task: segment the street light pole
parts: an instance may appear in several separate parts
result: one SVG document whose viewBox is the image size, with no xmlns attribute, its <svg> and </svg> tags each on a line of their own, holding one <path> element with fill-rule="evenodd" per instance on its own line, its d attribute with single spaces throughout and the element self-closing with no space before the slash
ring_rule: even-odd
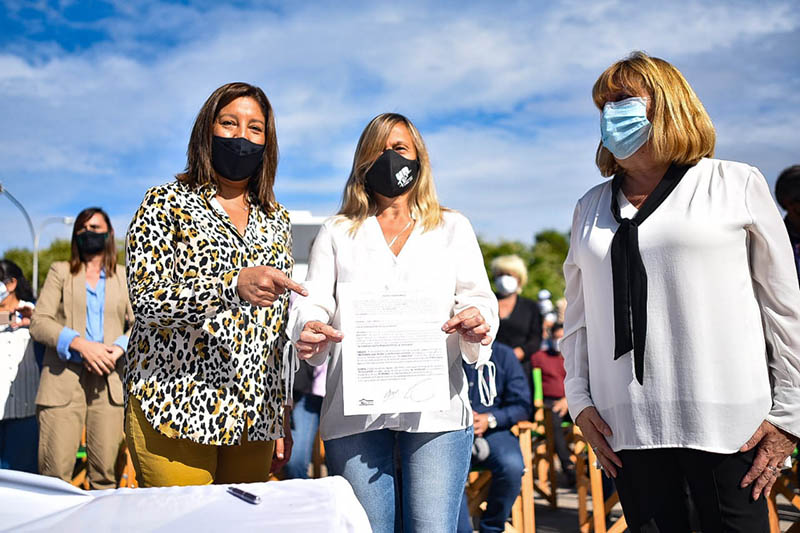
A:
<svg viewBox="0 0 800 533">
<path fill-rule="evenodd" d="M 30 217 L 25 209 L 19 201 L 0 183 L 0 194 L 4 194 L 11 200 L 13 204 L 17 206 L 22 213 L 26 221 L 30 231 L 32 239 L 33 239 L 35 243 L 36 237 L 33 224 Z"/>
<path fill-rule="evenodd" d="M 65 225 L 73 224 L 74 218 L 72 217 L 49 217 L 43 221 L 34 237 L 33 260 L 33 281 L 32 285 L 35 298 L 38 294 L 38 253 L 40 237 L 45 226 L 51 223 L 61 223 Z"/>
<path fill-rule="evenodd" d="M 5 194 L 11 201 L 22 213 L 26 221 L 30 231 L 32 238 L 34 242 L 34 248 L 37 239 L 33 224 L 31 219 L 25 208 L 22 205 L 7 189 L 3 187 L 2 183 L 0 183 L 0 194 Z M 35 278 L 34 279 L 32 285 L 34 296 L 36 298 L 37 288 L 37 284 Z"/>
<path fill-rule="evenodd" d="M 39 227 L 39 232 L 35 231 L 32 221 L 27 211 L 17 199 L 0 183 L 0 194 L 5 194 L 22 213 L 27 223 L 33 242 L 33 278 L 31 282 L 34 298 L 38 293 L 38 247 L 40 235 L 44 227 L 49 223 L 56 222 L 60 222 L 64 224 L 72 224 L 74 217 L 51 217 L 45 220 Z"/>
</svg>

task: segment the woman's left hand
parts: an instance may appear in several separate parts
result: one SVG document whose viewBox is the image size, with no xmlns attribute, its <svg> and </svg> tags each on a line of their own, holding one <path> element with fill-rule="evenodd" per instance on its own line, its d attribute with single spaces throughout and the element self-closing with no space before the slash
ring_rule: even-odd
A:
<svg viewBox="0 0 800 533">
<path fill-rule="evenodd" d="M 490 328 L 484 318 L 476 307 L 470 307 L 457 314 L 443 325 L 442 330 L 447 334 L 458 332 L 463 338 L 469 342 L 479 343 L 485 346 L 489 345 L 492 341 L 492 337 L 488 335 Z"/>
<path fill-rule="evenodd" d="M 751 438 L 740 448 L 740 452 L 746 452 L 758 446 L 755 458 L 751 467 L 740 484 L 743 489 L 755 481 L 752 492 L 753 499 L 757 500 L 763 494 L 768 496 L 783 466 L 785 460 L 793 451 L 797 443 L 797 438 L 764 420 Z"/>
<path fill-rule="evenodd" d="M 293 444 L 293 439 L 291 433 L 291 417 L 289 409 L 287 407 L 284 417 L 284 429 L 285 437 L 276 440 L 270 472 L 277 475 L 283 467 L 287 464 L 291 456 Z"/>
</svg>

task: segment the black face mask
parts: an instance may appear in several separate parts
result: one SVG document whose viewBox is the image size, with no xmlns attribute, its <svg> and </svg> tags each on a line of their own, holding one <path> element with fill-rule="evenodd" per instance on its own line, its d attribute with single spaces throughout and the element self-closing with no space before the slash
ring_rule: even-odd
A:
<svg viewBox="0 0 800 533">
<path fill-rule="evenodd" d="M 242 137 L 232 138 L 213 136 L 212 143 L 212 165 L 216 172 L 225 178 L 234 181 L 240 181 L 251 177 L 260 166 L 263 159 L 264 145 L 255 144 Z"/>
<path fill-rule="evenodd" d="M 81 254 L 95 254 L 102 251 L 105 247 L 109 232 L 98 233 L 88 230 L 76 235 L 77 247 Z"/>
<path fill-rule="evenodd" d="M 396 197 L 407 191 L 417 179 L 419 171 L 419 161 L 406 159 L 394 150 L 389 149 L 384 151 L 375 161 L 365 175 L 365 182 L 368 189 L 387 197 Z"/>
</svg>

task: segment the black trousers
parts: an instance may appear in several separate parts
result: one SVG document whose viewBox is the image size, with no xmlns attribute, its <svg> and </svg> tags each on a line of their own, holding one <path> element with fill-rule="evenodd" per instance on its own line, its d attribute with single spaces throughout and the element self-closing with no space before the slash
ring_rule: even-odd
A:
<svg viewBox="0 0 800 533">
<path fill-rule="evenodd" d="M 644 450 L 623 450 L 617 453 L 623 465 L 614 479 L 629 529 L 633 533 L 690 533 L 690 505 L 693 504 L 699 516 L 702 533 L 732 532 L 753 533 L 769 533 L 768 509 L 765 495 L 754 502 L 751 497 L 752 485 L 742 490 L 738 485 L 754 461 L 755 449 L 745 453 L 718 454 L 696 450 L 668 448 Z"/>
<path fill-rule="evenodd" d="M 552 410 L 552 405 L 560 398 L 548 397 L 544 397 L 543 402 L 545 407 L 551 410 L 552 419 L 552 426 L 551 430 L 554 438 L 554 447 L 562 467 L 563 471 L 574 468 L 571 458 L 571 454 L 567 445 L 563 429 L 561 425 L 564 420 L 572 421 L 567 413 L 563 419 L 559 414 Z"/>
</svg>

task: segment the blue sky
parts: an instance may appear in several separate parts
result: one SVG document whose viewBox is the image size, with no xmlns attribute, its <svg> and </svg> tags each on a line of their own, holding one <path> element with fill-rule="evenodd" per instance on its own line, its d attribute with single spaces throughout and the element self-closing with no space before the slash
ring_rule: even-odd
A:
<svg viewBox="0 0 800 533">
<path fill-rule="evenodd" d="M 196 112 L 213 89 L 228 81 L 247 81 L 263 87 L 275 109 L 281 157 L 276 186 L 277 199 L 288 207 L 323 215 L 335 213 L 360 131 L 372 116 L 389 110 L 406 114 L 418 125 L 428 145 L 441 202 L 466 214 L 483 238 L 532 240 L 534 233 L 547 227 L 567 231 L 576 199 L 601 178 L 592 163 L 599 133 L 599 115 L 589 97 L 593 82 L 608 65 L 637 48 L 668 60 L 684 73 L 708 109 L 718 133 L 717 157 L 756 164 L 772 184 L 782 168 L 800 162 L 800 14 L 795 1 L 622 2 L 613 0 L 586 2 L 290 2 L 26 1 L 5 0 L 0 11 L 0 182 L 24 204 L 37 225 L 48 216 L 74 215 L 85 206 L 100 205 L 109 210 L 118 233 L 122 233 L 148 187 L 171 180 L 184 167 L 187 140 Z M 0 253 L 11 246 L 30 246 L 29 235 L 14 205 L 0 196 Z M 68 228 L 51 226 L 43 233 L 43 243 L 68 234 Z"/>
</svg>

